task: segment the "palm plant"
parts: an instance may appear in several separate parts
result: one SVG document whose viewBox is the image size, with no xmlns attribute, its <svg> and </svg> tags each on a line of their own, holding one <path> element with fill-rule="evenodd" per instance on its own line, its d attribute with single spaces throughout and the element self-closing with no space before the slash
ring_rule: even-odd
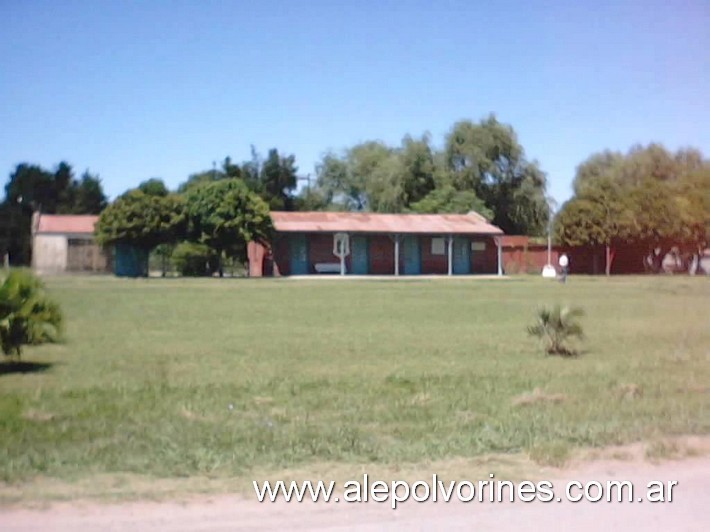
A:
<svg viewBox="0 0 710 532">
<path fill-rule="evenodd" d="M 47 296 L 43 283 L 28 270 L 11 270 L 3 279 L 0 275 L 0 347 L 5 355 L 17 358 L 21 355 L 22 346 L 59 341 L 61 335 L 63 318 L 59 305 Z"/>
<path fill-rule="evenodd" d="M 542 308 L 538 311 L 536 324 L 528 328 L 528 333 L 543 340 L 546 345 L 546 353 L 570 356 L 577 353 L 566 344 L 572 338 L 582 339 L 584 337 L 582 327 L 578 320 L 584 313 L 583 309 L 557 305 L 552 308 Z"/>
</svg>

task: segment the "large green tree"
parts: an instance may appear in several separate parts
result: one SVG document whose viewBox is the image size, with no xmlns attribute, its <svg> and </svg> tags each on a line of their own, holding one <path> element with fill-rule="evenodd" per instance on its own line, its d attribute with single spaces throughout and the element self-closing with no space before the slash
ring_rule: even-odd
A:
<svg viewBox="0 0 710 532">
<path fill-rule="evenodd" d="M 693 256 L 698 259 L 707 245 L 710 224 L 707 209 L 710 192 L 708 178 L 710 165 L 696 149 L 685 149 L 672 153 L 656 143 L 646 147 L 634 146 L 625 154 L 608 151 L 592 155 L 578 167 L 574 183 L 574 197 L 562 207 L 556 221 L 556 231 L 561 243 L 573 245 L 603 245 L 606 250 L 606 273 L 610 273 L 617 246 L 631 244 L 643 250 L 644 255 L 638 259 L 651 271 L 660 271 L 663 258 L 674 247 L 683 257 L 686 266 L 691 265 Z"/>
<path fill-rule="evenodd" d="M 330 208 L 379 212 L 458 212 L 479 211 L 509 233 L 541 234 L 548 225 L 549 211 L 545 196 L 546 178 L 536 163 L 527 160 L 512 128 L 490 117 L 478 123 L 463 121 L 455 124 L 445 141 L 445 150 L 439 151 L 433 149 L 428 135 L 416 138 L 406 135 L 398 147 L 391 147 L 380 141 L 369 141 L 351 147 L 339 155 L 329 151 L 317 167 L 317 189 Z"/>
<path fill-rule="evenodd" d="M 72 167 L 64 162 L 60 162 L 53 173 L 39 166 L 25 163 L 19 164 L 11 174 L 5 188 L 6 195 L 5 202 L 12 204 L 21 204 L 29 210 L 37 210 L 49 214 L 98 214 L 106 206 L 107 202 L 99 177 L 86 171 L 82 175 L 80 179 L 75 178 Z"/>
<path fill-rule="evenodd" d="M 407 208 L 410 202 L 408 198 L 418 201 L 433 188 L 429 182 L 433 180 L 433 167 L 428 166 L 431 160 L 423 143 L 416 144 L 409 138 L 404 149 L 394 149 L 379 141 L 369 141 L 351 147 L 340 156 L 331 152 L 325 155 L 317 168 L 317 186 L 332 204 L 346 210 L 381 212 L 402 212 Z"/>
<path fill-rule="evenodd" d="M 244 258 L 248 241 L 268 241 L 272 228 L 268 205 L 240 179 L 225 179 L 192 188 L 185 195 L 187 217 L 189 222 L 188 235 L 190 240 L 204 244 L 214 250 L 219 260 L 224 256 Z M 221 277 L 222 271 L 220 263 L 218 270 Z"/>
<path fill-rule="evenodd" d="M 138 189 L 134 189 L 127 192 L 115 200 L 101 213 L 96 229 L 97 238 L 100 244 L 104 245 L 122 243 L 148 251 L 162 244 L 174 243 L 184 238 L 186 233 L 187 221 L 184 198 L 175 194 L 165 196 L 149 195 Z"/>
<path fill-rule="evenodd" d="M 462 121 L 455 124 L 446 139 L 446 155 L 448 164 L 453 176 L 453 186 L 459 190 L 473 190 L 493 212 L 493 222 L 509 234 L 521 234 L 538 235 L 543 233 L 547 225 L 549 210 L 545 197 L 546 177 L 536 162 L 528 160 L 513 128 L 499 122 L 493 115 L 477 123 Z"/>
<path fill-rule="evenodd" d="M 612 179 L 604 179 L 595 182 L 595 186 L 585 187 L 585 193 L 565 203 L 558 214 L 555 224 L 557 239 L 567 245 L 576 246 L 588 245 L 604 247 L 605 252 L 605 275 L 610 275 L 617 248 L 629 239 L 631 222 L 629 204 L 621 186 Z"/>
</svg>

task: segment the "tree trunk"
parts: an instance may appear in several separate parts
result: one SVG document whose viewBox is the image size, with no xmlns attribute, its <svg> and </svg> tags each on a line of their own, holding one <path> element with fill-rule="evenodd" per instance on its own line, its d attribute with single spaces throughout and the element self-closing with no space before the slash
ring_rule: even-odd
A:
<svg viewBox="0 0 710 532">
<path fill-rule="evenodd" d="M 613 261 L 616 253 L 614 248 L 607 244 L 605 248 L 605 272 L 606 276 L 610 276 Z"/>
<path fill-rule="evenodd" d="M 218 249 L 216 254 L 217 266 L 217 271 L 220 278 L 223 278 L 224 274 L 223 267 L 223 251 L 222 249 Z"/>
</svg>

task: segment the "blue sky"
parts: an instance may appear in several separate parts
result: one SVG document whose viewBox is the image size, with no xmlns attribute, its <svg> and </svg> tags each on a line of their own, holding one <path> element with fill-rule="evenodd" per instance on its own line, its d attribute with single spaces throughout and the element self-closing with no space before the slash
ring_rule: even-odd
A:
<svg viewBox="0 0 710 532">
<path fill-rule="evenodd" d="M 538 160 L 548 175 L 550 192 L 558 201 L 568 198 L 576 165 L 592 153 L 606 148 L 625 150 L 635 143 L 661 142 L 670 148 L 695 145 L 710 157 L 710 1 L 701 1 L 450 1 L 209 1 L 63 1 L 0 0 L 0 170 L 3 183 L 17 163 L 27 161 L 50 167 L 65 159 L 79 172 L 87 168 L 100 174 L 106 190 L 112 197 L 150 177 L 162 177 L 171 187 L 229 155 L 236 161 L 248 160 L 251 143 L 264 153 L 271 147 L 296 155 L 301 175 L 314 174 L 314 165 L 328 148 L 337 150 L 373 138 L 397 145 L 404 134 L 430 133 L 437 145 L 457 119 L 479 119 L 492 112 L 515 128 L 529 158 Z"/>
</svg>

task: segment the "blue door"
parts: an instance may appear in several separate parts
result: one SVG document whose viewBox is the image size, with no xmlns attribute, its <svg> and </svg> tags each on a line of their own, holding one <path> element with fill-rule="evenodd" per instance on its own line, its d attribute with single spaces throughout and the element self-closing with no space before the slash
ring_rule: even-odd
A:
<svg viewBox="0 0 710 532">
<path fill-rule="evenodd" d="M 289 237 L 290 255 L 290 271 L 291 275 L 305 275 L 309 273 L 308 262 L 308 252 L 306 236 L 305 234 L 294 234 Z"/>
<path fill-rule="evenodd" d="M 468 238 L 455 237 L 453 241 L 453 274 L 471 274 L 470 243 Z"/>
<path fill-rule="evenodd" d="M 351 273 L 357 275 L 365 275 L 369 273 L 369 242 L 367 236 L 356 235 L 351 238 Z"/>
<path fill-rule="evenodd" d="M 403 238 L 404 264 L 403 274 L 408 275 L 416 275 L 421 274 L 421 260 L 420 245 L 418 236 L 412 235 L 408 235 Z"/>
<path fill-rule="evenodd" d="M 115 247 L 114 268 L 115 275 L 119 277 L 148 277 L 149 254 L 146 250 L 127 244 L 118 242 Z"/>
</svg>

